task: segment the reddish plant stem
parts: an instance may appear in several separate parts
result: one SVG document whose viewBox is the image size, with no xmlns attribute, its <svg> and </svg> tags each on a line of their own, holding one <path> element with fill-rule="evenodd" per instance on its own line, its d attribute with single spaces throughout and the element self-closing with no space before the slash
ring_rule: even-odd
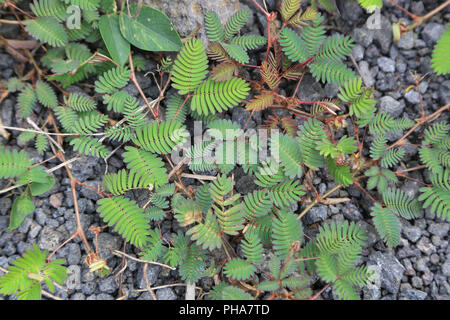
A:
<svg viewBox="0 0 450 320">
<path fill-rule="evenodd" d="M 424 123 L 429 121 L 433 119 L 441 113 L 446 110 L 450 108 L 450 103 L 448 103 L 448 104 L 442 107 L 435 112 L 430 115 L 429 115 L 422 119 L 417 123 L 407 132 L 398 140 L 390 146 L 386 148 L 386 151 L 399 145 L 401 145 L 404 143 L 404 139 L 405 139 L 420 126 Z"/>
<path fill-rule="evenodd" d="M 133 64 L 131 52 L 129 55 L 129 63 L 131 72 L 130 77 L 131 81 L 133 82 L 141 96 L 144 100 L 146 104 L 153 116 L 155 120 L 158 120 L 158 115 L 156 114 L 142 90 L 142 89 L 139 84 L 136 77 Z"/>
<path fill-rule="evenodd" d="M 306 300 L 315 300 L 327 289 L 331 286 L 331 283 L 329 283 L 317 293 L 315 295 L 308 299 Z"/>
<path fill-rule="evenodd" d="M 412 19 L 418 22 L 421 18 L 420 17 L 415 15 L 404 8 L 392 0 L 388 0 L 390 3 L 402 11 L 406 14 L 410 16 Z"/>
</svg>

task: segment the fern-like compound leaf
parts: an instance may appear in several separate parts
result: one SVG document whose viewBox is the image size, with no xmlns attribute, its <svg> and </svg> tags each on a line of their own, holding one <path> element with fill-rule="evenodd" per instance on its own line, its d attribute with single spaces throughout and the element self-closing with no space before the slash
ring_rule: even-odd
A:
<svg viewBox="0 0 450 320">
<path fill-rule="evenodd" d="M 279 184 L 269 188 L 270 193 L 275 205 L 280 208 L 286 207 L 301 199 L 301 196 L 305 194 L 304 190 L 304 186 L 300 185 L 298 180 L 287 180 Z"/>
<path fill-rule="evenodd" d="M 99 78 L 95 83 L 96 89 L 95 87 L 96 92 L 101 93 L 114 93 L 118 89 L 124 87 L 128 83 L 131 72 L 127 67 L 122 68 L 118 67 L 111 69 L 102 74 Z"/>
<path fill-rule="evenodd" d="M 335 35 L 327 38 L 324 42 L 320 48 L 317 53 L 316 59 L 339 60 L 344 59 L 351 54 L 353 45 L 354 47 L 353 41 L 350 37 L 344 36 Z"/>
<path fill-rule="evenodd" d="M 392 188 L 388 188 L 382 192 L 383 200 L 387 207 L 399 215 L 406 219 L 411 219 L 416 218 L 421 214 L 422 210 L 421 206 L 417 199 L 414 199 L 402 190 Z"/>
<path fill-rule="evenodd" d="M 75 111 L 82 112 L 91 111 L 95 109 L 96 107 L 96 102 L 88 96 L 84 96 L 80 94 L 76 93 L 70 93 L 68 97 L 64 97 L 64 103 L 69 107 L 75 110 Z"/>
<path fill-rule="evenodd" d="M 149 180 L 145 179 L 136 175 L 135 171 L 129 173 L 127 170 L 123 169 L 115 173 L 106 174 L 103 179 L 103 186 L 106 191 L 110 192 L 114 195 L 121 195 L 130 190 L 149 187 L 149 183 L 145 183 Z"/>
<path fill-rule="evenodd" d="M 179 271 L 182 279 L 190 283 L 195 283 L 202 275 L 205 267 L 204 258 L 204 254 L 202 249 L 195 245 L 190 245 L 187 250 L 185 257 L 180 265 Z"/>
<path fill-rule="evenodd" d="M 38 101 L 44 106 L 47 107 L 52 108 L 57 107 L 58 103 L 56 95 L 50 85 L 45 82 L 41 81 L 37 81 L 35 90 Z"/>
<path fill-rule="evenodd" d="M 320 227 L 319 235 L 315 239 L 316 245 L 320 252 L 331 254 L 335 254 L 340 252 L 344 248 L 350 245 L 356 245 L 363 246 L 367 237 L 362 229 L 357 225 L 353 222 L 349 223 L 348 221 L 341 222 L 341 221 L 336 222 L 334 221 L 329 224 L 326 224 Z"/>
<path fill-rule="evenodd" d="M 450 194 L 449 189 L 443 189 L 439 187 L 434 186 L 432 187 L 424 187 L 420 188 L 421 196 L 417 199 L 420 201 L 424 201 L 423 206 L 424 209 L 430 207 L 431 212 L 435 213 L 437 217 L 443 220 L 450 221 Z"/>
<path fill-rule="evenodd" d="M 253 297 L 248 293 L 236 287 L 231 286 L 227 286 L 222 290 L 222 294 L 221 299 L 224 300 L 253 300 Z"/>
<path fill-rule="evenodd" d="M 194 38 L 184 44 L 184 45 L 173 64 L 172 69 L 172 77 L 173 87 L 178 90 L 179 95 L 183 95 L 192 92 L 200 85 L 205 78 L 208 72 L 208 61 L 204 46 L 200 40 Z"/>
<path fill-rule="evenodd" d="M 395 214 L 390 210 L 386 208 L 380 207 L 382 206 L 375 202 L 375 206 L 371 210 L 371 214 L 375 226 L 379 234 L 390 247 L 394 247 L 398 245 L 400 241 L 401 229 L 401 224 L 399 220 Z"/>
<path fill-rule="evenodd" d="M 448 53 L 450 49 L 450 26 L 447 26 L 446 29 L 438 41 L 433 50 L 431 62 L 432 67 L 436 73 L 436 74 L 441 75 L 450 73 L 450 62 L 448 58 Z"/>
<path fill-rule="evenodd" d="M 167 104 L 166 115 L 166 120 L 172 121 L 176 121 L 180 123 L 184 123 L 185 122 L 187 113 L 188 105 L 187 101 L 177 94 L 173 94 L 168 100 Z"/>
<path fill-rule="evenodd" d="M 224 39 L 224 31 L 222 27 L 221 23 L 218 17 L 214 12 L 210 11 L 206 13 L 205 18 L 205 26 L 207 34 L 209 41 L 213 42 L 217 42 L 225 40 Z"/>
<path fill-rule="evenodd" d="M 212 211 L 208 211 L 208 212 L 205 218 L 204 223 L 200 223 L 195 226 L 187 231 L 187 235 L 190 235 L 193 240 L 197 242 L 197 244 L 203 247 L 203 249 L 207 249 L 212 250 L 216 248 L 220 248 L 222 244 L 221 237 L 221 231 L 220 226 Z"/>
<path fill-rule="evenodd" d="M 132 140 L 135 144 L 147 151 L 160 154 L 169 154 L 179 145 L 183 143 L 187 133 L 184 127 L 179 122 L 173 121 L 163 121 L 160 123 L 156 122 L 152 122 L 136 130 L 136 137 Z"/>
<path fill-rule="evenodd" d="M 129 146 L 125 147 L 126 152 L 123 153 L 123 159 L 131 173 L 137 177 L 135 178 L 146 182 L 143 184 L 155 186 L 156 188 L 165 184 L 168 182 L 167 171 L 164 167 L 163 161 L 157 156 L 147 151 Z"/>
<path fill-rule="evenodd" d="M 224 48 L 227 53 L 231 58 L 239 63 L 243 64 L 247 64 L 248 63 L 250 59 L 247 53 L 244 49 L 244 48 L 237 44 L 231 43 L 225 43 L 221 42 L 222 47 Z"/>
<path fill-rule="evenodd" d="M 354 115 L 360 119 L 363 115 L 372 115 L 375 111 L 375 105 L 376 101 L 370 98 L 373 90 L 362 86 L 362 79 L 350 77 L 350 79 L 343 84 L 340 89 L 338 96 L 342 101 L 349 103 L 349 111 L 350 115 Z"/>
<path fill-rule="evenodd" d="M 29 158 L 29 156 L 26 152 L 22 150 L 19 152 L 16 150 L 10 151 L 0 146 L 0 178 L 5 178 L 5 179 L 18 177 L 25 173 L 28 169 L 31 166 L 32 162 Z"/>
<path fill-rule="evenodd" d="M 247 219 L 251 219 L 263 216 L 269 213 L 273 206 L 272 200 L 267 190 L 256 190 L 251 193 L 249 193 L 243 198 L 244 202 L 244 209 L 245 215 Z"/>
<path fill-rule="evenodd" d="M 19 300 L 39 300 L 41 297 L 41 284 L 45 283 L 52 293 L 56 290 L 53 281 L 61 285 L 67 277 L 67 269 L 61 265 L 65 263 L 65 259 L 58 259 L 47 262 L 46 259 L 48 252 L 46 251 L 42 252 L 40 248 L 35 244 L 33 244 L 33 249 L 27 249 L 21 258 L 16 259 L 8 269 L 9 272 L 0 277 L 0 293 L 8 295 L 15 294 Z"/>
<path fill-rule="evenodd" d="M 24 89 L 22 89 L 18 96 L 17 100 L 18 106 L 19 115 L 23 118 L 25 118 L 29 116 L 34 108 L 37 101 L 37 99 L 35 91 L 30 85 L 26 85 Z"/>
<path fill-rule="evenodd" d="M 115 231 L 116 231 L 129 242 L 140 248 L 145 246 L 148 241 L 148 238 L 150 234 L 149 224 L 144 210 L 139 207 L 136 202 L 120 196 L 109 198 L 104 198 L 97 201 L 98 206 L 97 210 L 102 218 L 111 226 L 113 226 Z"/>
<path fill-rule="evenodd" d="M 230 78 L 232 79 L 222 82 L 216 82 L 212 80 L 207 80 L 202 83 L 201 86 L 196 89 L 192 98 L 191 109 L 201 115 L 215 114 L 217 112 L 225 111 L 237 105 L 247 96 L 250 89 L 249 85 L 245 80 L 238 78 Z"/>
<path fill-rule="evenodd" d="M 335 179 L 336 183 L 345 185 L 346 186 L 352 184 L 354 179 L 349 167 L 346 165 L 339 165 L 332 157 L 328 157 L 327 160 L 327 166 L 329 170 L 331 176 Z"/>
<path fill-rule="evenodd" d="M 405 151 L 402 147 L 402 149 L 390 149 L 385 152 L 381 159 L 380 164 L 381 166 L 385 168 L 389 168 L 399 163 L 404 156 L 405 155 Z"/>
<path fill-rule="evenodd" d="M 253 264 L 258 265 L 263 262 L 263 246 L 259 237 L 255 230 L 250 230 L 245 233 L 245 238 L 242 242 L 242 249 L 245 256 L 248 261 Z"/>
<path fill-rule="evenodd" d="M 39 154 L 43 155 L 46 150 L 48 149 L 49 145 L 49 144 L 48 140 L 46 136 L 42 134 L 40 134 L 36 136 L 35 147 Z"/>
<path fill-rule="evenodd" d="M 265 109 L 273 105 L 274 99 L 274 95 L 271 93 L 264 93 L 262 94 L 257 96 L 253 99 L 248 102 L 246 106 L 247 111 L 248 110 L 255 111 L 260 111 Z"/>
<path fill-rule="evenodd" d="M 318 170 L 318 168 L 324 166 L 324 158 L 316 148 L 317 144 L 318 143 L 326 138 L 325 133 L 320 122 L 314 119 L 310 118 L 304 123 L 300 129 L 297 134 L 299 143 L 303 158 L 303 161 L 305 165 L 314 170 Z"/>
<path fill-rule="evenodd" d="M 236 12 L 228 21 L 225 26 L 224 39 L 226 40 L 230 40 L 245 24 L 248 20 L 251 14 L 248 10 L 241 10 L 237 12 Z"/>
<path fill-rule="evenodd" d="M 232 278 L 230 279 L 239 280 L 246 280 L 250 278 L 256 271 L 256 268 L 248 261 L 239 258 L 235 258 L 227 262 L 227 263 L 224 267 L 224 272 L 226 276 Z"/>
<path fill-rule="evenodd" d="M 58 21 L 55 17 L 51 16 L 36 17 L 38 18 L 24 21 L 26 31 L 30 34 L 35 38 L 48 44 L 54 47 L 62 47 L 68 45 L 68 37 L 66 32 L 64 28 Z"/>
<path fill-rule="evenodd" d="M 265 45 L 267 41 L 268 40 L 264 37 L 256 35 L 247 35 L 243 36 L 237 36 L 232 39 L 231 39 L 230 43 L 238 45 L 244 49 L 245 50 L 250 50 L 255 49 L 262 45 Z"/>
<path fill-rule="evenodd" d="M 30 3 L 30 7 L 33 12 L 37 17 L 41 17 L 50 16 L 55 17 L 59 21 L 64 21 L 67 17 L 67 9 L 63 2 L 59 0 L 34 0 L 33 3 Z"/>
<path fill-rule="evenodd" d="M 99 140 L 85 136 L 81 136 L 70 141 L 70 145 L 73 145 L 74 150 L 86 155 L 91 155 L 97 157 L 105 158 L 111 153 Z"/>
<path fill-rule="evenodd" d="M 300 147 L 294 138 L 290 136 L 277 134 L 278 135 L 272 135 L 271 140 L 271 152 L 279 154 L 280 161 L 286 175 L 291 178 L 301 177 L 302 173 L 302 165 L 303 159 Z"/>
<path fill-rule="evenodd" d="M 288 255 L 293 245 L 297 244 L 300 245 L 302 240 L 303 234 L 303 230 L 302 226 L 301 221 L 297 219 L 295 215 L 291 213 L 284 210 L 277 210 L 276 217 L 272 217 L 272 231 L 273 247 L 275 251 L 281 259 L 285 259 Z"/>
<path fill-rule="evenodd" d="M 310 65 L 310 69 L 311 73 L 317 81 L 321 81 L 324 83 L 332 83 L 340 86 L 350 80 L 354 79 L 355 75 L 353 71 L 347 68 L 342 62 L 333 60 L 321 60 L 317 59 Z"/>
<path fill-rule="evenodd" d="M 282 14 L 283 21 L 288 22 L 296 12 L 300 9 L 301 1 L 302 0 L 283 0 L 281 7 L 281 16 Z"/>
<path fill-rule="evenodd" d="M 288 56 L 291 61 L 298 62 L 302 62 L 306 61 L 309 57 L 307 46 L 303 40 L 296 32 L 289 28 L 286 27 L 281 30 L 280 35 L 279 42 L 281 46 L 284 53 Z"/>
</svg>

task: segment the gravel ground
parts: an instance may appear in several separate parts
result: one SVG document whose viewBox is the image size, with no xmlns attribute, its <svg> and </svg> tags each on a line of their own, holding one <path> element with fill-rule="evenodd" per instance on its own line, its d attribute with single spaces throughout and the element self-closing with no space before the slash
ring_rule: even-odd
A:
<svg viewBox="0 0 450 320">
<path fill-rule="evenodd" d="M 338 32 L 351 35 L 356 43 L 353 54 L 366 85 L 375 86 L 374 96 L 378 101 L 378 108 L 395 116 L 413 119 L 419 116 L 419 95 L 412 90 L 405 94 L 405 88 L 414 83 L 410 70 L 429 75 L 422 81 L 420 88 L 426 113 L 431 113 L 450 101 L 450 78 L 433 75 L 430 65 L 431 50 L 450 20 L 450 10 L 442 12 L 402 38 L 398 45 L 392 42 L 391 24 L 407 17 L 400 10 L 386 4 L 381 13 L 381 30 L 369 30 L 366 26 L 367 16 L 355 1 L 336 1 L 342 16 L 328 22 L 332 27 L 329 33 Z M 449 224 L 441 221 L 426 209 L 418 219 L 411 221 L 402 220 L 403 228 L 401 244 L 393 250 L 387 248 L 377 235 L 370 220 L 369 209 L 372 202 L 356 188 L 350 187 L 335 194 L 340 197 L 350 197 L 352 201 L 344 204 L 315 206 L 303 219 L 306 234 L 315 235 L 314 224 L 334 220 L 350 220 L 358 223 L 368 230 L 369 240 L 363 254 L 363 261 L 375 268 L 380 276 L 376 285 L 363 290 L 363 299 L 450 300 L 450 248 L 448 244 Z M 54 174 L 57 181 L 52 190 L 34 199 L 36 210 L 28 216 L 18 230 L 6 233 L 12 201 L 10 197 L 0 197 L 0 266 L 5 268 L 35 242 L 43 249 L 53 250 L 73 233 L 76 227 L 70 184 L 64 170 L 57 170 Z M 75 239 L 56 253 L 56 257 L 66 259 L 69 270 L 69 276 L 63 290 L 57 289 L 56 295 L 64 299 L 81 300 L 105 300 L 118 298 L 120 294 L 115 275 L 120 268 L 121 258 L 114 256 L 110 250 L 123 250 L 123 242 L 120 236 L 108 228 L 99 235 L 98 241 L 101 257 L 107 259 L 108 264 L 115 272 L 104 278 L 91 273 L 83 263 L 85 252 L 80 240 Z M 87 185 L 98 187 L 105 170 L 105 164 L 97 159 L 88 157 L 73 163 L 71 170 L 75 178 Z M 123 275 L 123 288 L 130 299 L 152 299 L 148 293 L 134 291 L 145 288 L 143 265 L 128 259 L 128 266 Z M 95 210 L 98 195 L 90 189 L 77 187 L 82 222 L 86 231 L 90 225 L 104 225 Z M 337 94 L 337 86 L 316 84 L 311 77 L 305 76 L 298 96 L 303 99 L 331 98 Z M 155 266 L 148 266 L 147 274 L 151 287 L 180 282 L 179 272 Z M 0 104 L 0 117 L 6 126 L 24 126 L 23 120 L 15 114 L 16 96 L 11 94 Z M 156 99 L 158 92 L 152 78 L 143 76 L 148 71 L 154 70 L 156 64 L 149 59 L 146 71 L 137 74 L 146 96 Z M 251 1 L 241 1 L 241 7 L 248 5 L 254 13 L 252 20 L 243 31 L 253 33 L 264 32 L 266 22 L 263 16 L 255 10 Z M 422 15 L 437 6 L 435 0 L 419 1 L 396 1 L 417 15 Z M 41 157 L 29 144 L 22 145 L 16 141 L 19 132 L 12 132 L 10 139 L 0 138 L 1 143 L 22 148 L 31 154 L 34 161 L 40 161 L 53 155 L 48 153 Z M 0 50 L 0 74 L 2 79 L 7 79 L 14 75 L 13 66 L 15 61 L 6 53 Z M 157 299 L 174 300 L 184 298 L 185 288 L 181 286 L 156 290 Z M 251 178 L 245 176 L 240 168 L 234 171 L 237 192 L 248 192 L 255 188 Z M 313 183 L 322 195 L 334 185 L 324 171 L 318 173 Z M 243 126 L 250 113 L 240 106 L 231 110 L 227 116 Z M 413 196 L 418 196 L 419 183 L 407 180 L 397 186 Z M 177 232 L 179 228 L 173 220 L 167 219 L 160 224 L 163 235 Z M 0 28 L 0 33 L 7 38 L 14 38 L 19 33 L 16 25 L 5 25 Z M 108 161 L 110 173 L 124 167 L 119 152 Z M 418 165 L 418 159 L 411 148 L 404 161 L 409 166 Z M 213 285 L 211 278 L 203 278 L 197 283 L 207 292 Z M 248 127 L 260 126 L 265 114 L 255 114 Z M 146 194 L 142 192 L 135 192 L 131 195 L 139 202 L 145 202 Z M 249 64 L 257 64 L 264 52 L 256 51 Z M 333 299 L 333 292 L 329 289 L 322 294 L 323 299 Z M 419 143 L 420 130 L 411 136 L 411 143 Z M 415 170 L 411 176 L 420 180 L 428 179 Z M 139 96 L 137 90 L 130 84 L 127 90 L 134 96 Z M 133 248 L 127 244 L 126 252 L 137 257 Z M 288 84 L 281 90 L 292 92 L 294 84 Z M 45 164 L 48 169 L 60 162 L 54 160 Z M 185 179 L 185 185 L 195 185 L 197 181 Z M 75 155 L 67 147 L 67 159 Z M 87 230 L 88 240 L 93 241 L 94 235 Z M 388 140 L 393 141 L 400 137 L 392 135 Z M 67 89 L 77 91 L 81 88 L 74 86 Z M 273 5 L 273 1 L 266 1 L 269 7 Z M 7 183 L 1 180 L 0 187 Z"/>
</svg>

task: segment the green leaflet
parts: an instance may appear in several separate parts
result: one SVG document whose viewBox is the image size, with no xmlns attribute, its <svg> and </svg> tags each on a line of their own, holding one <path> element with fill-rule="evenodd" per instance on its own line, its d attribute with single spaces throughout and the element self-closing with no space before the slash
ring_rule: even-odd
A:
<svg viewBox="0 0 450 320">
<path fill-rule="evenodd" d="M 117 62 L 121 67 L 128 61 L 128 57 L 130 52 L 130 42 L 125 39 L 122 35 L 120 31 L 119 21 L 119 17 L 114 14 L 109 15 L 104 15 L 100 18 L 99 29 L 103 40 L 113 60 Z"/>
<path fill-rule="evenodd" d="M 33 212 L 35 208 L 33 203 L 31 199 L 31 194 L 28 188 L 25 192 L 14 200 L 11 211 L 9 227 L 6 231 L 9 232 L 19 227 L 27 215 Z"/>
<path fill-rule="evenodd" d="M 119 20 L 121 32 L 125 39 L 129 41 L 133 45 L 140 49 L 150 51 L 180 51 L 182 44 L 179 35 L 166 15 L 160 11 L 143 4 L 137 17 L 133 18 L 136 14 L 137 5 L 134 4 L 129 7 L 131 16 L 128 16 L 128 10 L 124 10 L 120 15 Z"/>
</svg>

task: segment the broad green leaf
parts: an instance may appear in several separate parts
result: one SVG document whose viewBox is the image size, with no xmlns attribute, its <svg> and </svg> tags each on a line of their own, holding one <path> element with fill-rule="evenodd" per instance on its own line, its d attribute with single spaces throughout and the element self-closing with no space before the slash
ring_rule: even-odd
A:
<svg viewBox="0 0 450 320">
<path fill-rule="evenodd" d="M 122 66 L 127 62 L 130 51 L 130 44 L 122 35 L 120 31 L 119 21 L 119 17 L 113 13 L 109 15 L 103 15 L 100 20 L 99 27 L 100 32 L 103 40 L 104 41 L 110 55 L 113 60 Z"/>
<path fill-rule="evenodd" d="M 10 223 L 7 232 L 9 232 L 19 227 L 27 215 L 33 212 L 35 208 L 28 190 L 21 195 L 15 199 L 12 206 L 10 218 Z"/>
<path fill-rule="evenodd" d="M 32 195 L 35 196 L 41 195 L 49 190 L 54 186 L 55 182 L 54 176 L 50 174 L 48 174 L 46 178 L 47 181 L 45 182 L 34 182 L 30 184 L 31 190 Z"/>
<path fill-rule="evenodd" d="M 146 5 L 143 5 L 136 19 L 133 18 L 136 12 L 136 5 L 131 5 L 129 9 L 131 16 L 128 15 L 128 10 L 124 10 L 120 15 L 120 29 L 124 37 L 133 45 L 140 49 L 150 51 L 180 51 L 182 44 L 180 37 L 167 16 L 163 13 Z"/>
</svg>

